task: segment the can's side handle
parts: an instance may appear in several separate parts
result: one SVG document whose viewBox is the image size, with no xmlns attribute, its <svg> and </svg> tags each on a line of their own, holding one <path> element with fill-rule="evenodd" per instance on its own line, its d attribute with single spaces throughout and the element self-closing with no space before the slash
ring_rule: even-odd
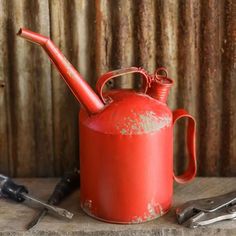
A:
<svg viewBox="0 0 236 236">
<path fill-rule="evenodd" d="M 195 120 L 186 110 L 182 109 L 178 109 L 174 111 L 173 112 L 173 126 L 176 122 L 176 121 L 182 118 L 187 118 L 188 120 L 187 133 L 187 137 L 188 157 L 188 166 L 186 171 L 182 174 L 178 176 L 174 175 L 173 173 L 175 181 L 182 184 L 182 183 L 186 183 L 192 180 L 196 175 L 197 170 L 196 151 L 195 139 L 196 133 L 196 122 Z"/>
</svg>

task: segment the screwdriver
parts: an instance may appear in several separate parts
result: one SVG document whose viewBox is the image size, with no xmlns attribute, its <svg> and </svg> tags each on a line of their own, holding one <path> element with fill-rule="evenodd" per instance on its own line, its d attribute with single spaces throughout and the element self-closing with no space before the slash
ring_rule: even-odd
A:
<svg viewBox="0 0 236 236">
<path fill-rule="evenodd" d="M 16 184 L 12 179 L 8 177 L 1 174 L 0 175 L 0 196 L 11 199 L 12 200 L 20 203 L 25 201 L 26 200 L 32 201 L 33 202 L 61 216 L 65 217 L 72 220 L 73 214 L 68 211 L 64 209 L 53 206 L 48 204 L 29 195 L 28 194 L 28 190 L 25 186 Z"/>
<path fill-rule="evenodd" d="M 72 172 L 67 173 L 57 184 L 54 190 L 47 203 L 53 205 L 57 205 L 64 199 L 68 196 L 78 188 L 80 187 L 80 173 L 77 169 Z M 45 208 L 28 224 L 27 229 L 28 230 L 36 226 L 43 218 L 48 212 L 48 210 L 49 209 Z"/>
</svg>

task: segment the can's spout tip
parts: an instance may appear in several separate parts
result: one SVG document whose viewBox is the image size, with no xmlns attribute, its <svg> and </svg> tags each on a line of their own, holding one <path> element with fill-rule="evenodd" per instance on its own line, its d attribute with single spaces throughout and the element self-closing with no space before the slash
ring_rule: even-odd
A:
<svg viewBox="0 0 236 236">
<path fill-rule="evenodd" d="M 35 32 L 33 32 L 25 28 L 20 28 L 17 35 L 27 40 L 40 45 L 45 51 L 50 58 L 53 63 L 61 74 L 63 78 L 77 99 L 87 110 L 90 114 L 94 114 L 100 112 L 105 106 L 98 95 L 93 91 L 87 83 L 83 80 L 81 76 L 76 70 L 69 62 L 62 53 L 49 38 Z"/>
<path fill-rule="evenodd" d="M 41 45 L 43 45 L 50 39 L 46 37 L 36 33 L 24 28 L 20 28 L 16 35 L 26 39 L 32 42 L 37 43 Z"/>
<path fill-rule="evenodd" d="M 16 35 L 19 36 L 20 36 L 22 32 L 22 28 L 20 28 Z"/>
</svg>

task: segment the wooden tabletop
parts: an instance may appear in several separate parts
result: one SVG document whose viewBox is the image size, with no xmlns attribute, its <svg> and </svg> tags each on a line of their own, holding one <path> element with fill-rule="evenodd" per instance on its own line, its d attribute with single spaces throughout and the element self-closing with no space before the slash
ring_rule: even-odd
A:
<svg viewBox="0 0 236 236">
<path fill-rule="evenodd" d="M 9 201 L 5 199 L 0 199 L 0 235 L 67 235 L 128 235 L 176 235 L 193 236 L 206 235 L 210 236 L 217 235 L 236 235 L 236 221 L 226 221 L 205 227 L 194 229 L 189 229 L 177 224 L 174 209 L 179 205 L 189 200 L 213 196 L 231 191 L 236 189 L 236 178 L 196 178 L 192 183 L 185 185 L 174 185 L 174 199 L 173 206 L 170 212 L 158 219 L 146 223 L 134 225 L 121 225 L 104 223 L 91 218 L 83 213 L 79 206 L 79 191 L 76 192 L 69 197 L 61 206 L 76 214 L 71 222 L 48 215 L 36 227 L 29 231 L 24 230 L 27 224 L 38 211 L 40 209 L 34 208 L 28 204 L 20 204 Z M 57 179 L 17 179 L 16 182 L 26 185 L 29 189 L 31 194 L 42 199 L 46 200 L 49 196 L 57 181 Z"/>
</svg>

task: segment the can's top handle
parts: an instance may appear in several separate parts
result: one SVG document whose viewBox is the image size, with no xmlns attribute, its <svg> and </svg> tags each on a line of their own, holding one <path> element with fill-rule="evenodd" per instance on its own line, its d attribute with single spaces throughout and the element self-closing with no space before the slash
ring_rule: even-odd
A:
<svg viewBox="0 0 236 236">
<path fill-rule="evenodd" d="M 97 91 L 100 96 L 100 97 L 105 104 L 106 102 L 106 101 L 103 95 L 103 89 L 105 84 L 111 79 L 122 76 L 128 74 L 134 73 L 138 73 L 141 74 L 144 80 L 143 89 L 143 93 L 146 93 L 149 85 L 149 77 L 147 73 L 144 69 L 135 67 L 129 67 L 131 68 L 127 68 L 110 71 L 102 75 L 98 80 L 96 86 Z"/>
</svg>

